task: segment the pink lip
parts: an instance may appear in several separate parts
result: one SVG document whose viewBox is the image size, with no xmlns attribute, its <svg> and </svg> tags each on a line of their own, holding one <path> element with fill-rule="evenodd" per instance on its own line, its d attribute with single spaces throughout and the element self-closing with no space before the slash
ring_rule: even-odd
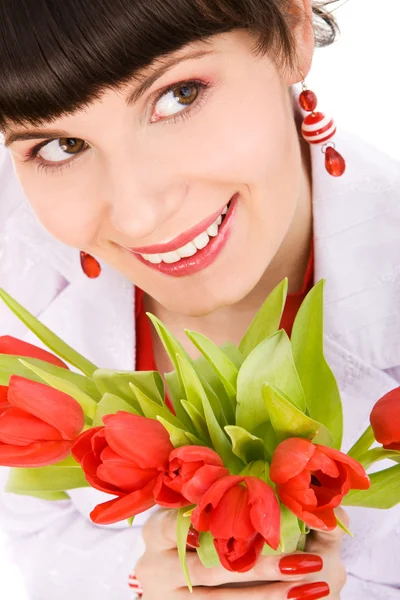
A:
<svg viewBox="0 0 400 600">
<path fill-rule="evenodd" d="M 166 275 L 177 277 L 181 277 L 193 274 L 209 266 L 218 256 L 226 244 L 230 235 L 238 201 L 239 194 L 235 194 L 232 198 L 229 209 L 223 221 L 219 227 L 218 235 L 212 238 L 206 247 L 196 252 L 196 254 L 190 257 L 181 259 L 175 263 L 163 263 L 155 264 L 145 260 L 140 254 L 135 254 L 136 258 L 147 266 Z M 216 213 L 213 223 L 220 213 Z M 194 238 L 190 238 L 189 241 Z"/>
<path fill-rule="evenodd" d="M 208 217 L 192 228 L 175 238 L 169 242 L 149 246 L 130 248 L 128 248 L 129 251 L 142 254 L 160 254 L 174 251 L 184 246 L 212 225 L 221 214 L 224 207 Z"/>
</svg>

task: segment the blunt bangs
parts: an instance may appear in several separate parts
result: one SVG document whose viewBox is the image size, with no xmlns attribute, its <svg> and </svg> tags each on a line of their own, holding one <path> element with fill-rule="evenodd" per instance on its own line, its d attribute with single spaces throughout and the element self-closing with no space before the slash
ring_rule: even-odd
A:
<svg viewBox="0 0 400 600">
<path fill-rule="evenodd" d="M 205 41 L 213 35 L 245 28 L 255 35 L 257 51 L 273 50 L 277 57 L 293 63 L 293 43 L 288 15 L 289 0 L 0 0 L 0 130 L 4 130 L 9 123 L 37 125 L 54 120 L 65 114 L 72 113 L 99 99 L 106 89 L 126 85 L 137 72 L 149 66 L 153 61 L 176 51 L 193 41 Z M 314 13 L 326 27 L 317 29 L 317 41 L 321 45 L 333 41 L 336 32 L 334 20 L 319 7 Z"/>
</svg>

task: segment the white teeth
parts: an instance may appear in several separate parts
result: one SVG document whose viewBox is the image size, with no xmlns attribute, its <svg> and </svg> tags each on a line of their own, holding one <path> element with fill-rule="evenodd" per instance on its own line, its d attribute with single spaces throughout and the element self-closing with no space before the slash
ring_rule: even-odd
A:
<svg viewBox="0 0 400 600">
<path fill-rule="evenodd" d="M 193 240 L 181 248 L 171 252 L 156 254 L 142 254 L 143 258 L 151 263 L 156 264 L 163 262 L 169 264 L 178 262 L 182 258 L 186 258 L 195 255 L 197 251 L 206 247 L 210 241 L 210 237 L 216 237 L 218 234 L 219 226 L 222 222 L 222 218 L 228 211 L 228 206 L 226 206 L 219 217 L 216 220 L 207 230 L 199 235 Z"/>
<path fill-rule="evenodd" d="M 148 261 L 154 264 L 158 264 L 162 262 L 161 256 L 158 254 L 148 254 L 150 255 L 143 254 L 142 256 Z"/>
<path fill-rule="evenodd" d="M 181 248 L 176 251 L 182 259 L 183 258 L 190 257 L 194 255 L 197 251 L 197 249 L 193 242 L 190 242 Z"/>
<path fill-rule="evenodd" d="M 218 232 L 218 225 L 215 221 L 207 230 L 207 234 L 212 237 L 213 237 L 217 236 Z"/>
<path fill-rule="evenodd" d="M 209 237 L 207 233 L 203 232 L 193 240 L 194 245 L 199 249 L 202 249 L 207 246 L 207 245 L 209 241 Z"/>
<path fill-rule="evenodd" d="M 168 263 L 168 264 L 177 262 L 181 259 L 180 258 L 179 254 L 175 251 L 172 252 L 164 253 L 160 255 L 163 262 Z"/>
</svg>

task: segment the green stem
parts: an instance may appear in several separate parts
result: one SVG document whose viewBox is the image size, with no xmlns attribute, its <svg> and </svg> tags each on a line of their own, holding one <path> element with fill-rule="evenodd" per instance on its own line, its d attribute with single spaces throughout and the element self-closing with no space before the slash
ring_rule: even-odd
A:
<svg viewBox="0 0 400 600">
<path fill-rule="evenodd" d="M 356 459 L 367 452 L 375 441 L 375 438 L 373 430 L 371 426 L 369 426 L 358 440 L 348 452 L 347 454 L 353 458 Z"/>
</svg>

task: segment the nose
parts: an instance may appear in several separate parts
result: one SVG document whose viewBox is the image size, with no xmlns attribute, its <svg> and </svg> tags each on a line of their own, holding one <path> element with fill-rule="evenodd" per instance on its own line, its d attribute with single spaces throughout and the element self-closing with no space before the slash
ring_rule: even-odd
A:
<svg viewBox="0 0 400 600">
<path fill-rule="evenodd" d="M 119 165 L 110 176 L 107 192 L 107 200 L 109 221 L 113 231 L 118 232 L 124 240 L 132 245 L 138 245 L 148 240 L 153 241 L 154 234 L 158 232 L 179 210 L 184 203 L 187 192 L 187 183 L 178 176 L 174 177 L 170 169 L 168 174 L 162 166 L 153 164 L 153 169 L 137 168 L 131 164 L 123 166 Z"/>
</svg>

